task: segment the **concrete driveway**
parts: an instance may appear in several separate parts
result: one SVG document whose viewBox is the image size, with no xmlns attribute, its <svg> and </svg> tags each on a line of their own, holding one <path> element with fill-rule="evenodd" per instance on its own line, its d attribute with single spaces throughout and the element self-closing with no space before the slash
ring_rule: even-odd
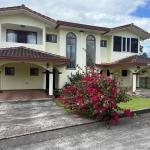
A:
<svg viewBox="0 0 150 150">
<path fill-rule="evenodd" d="M 116 126 L 114 126 L 109 129 L 108 129 L 103 125 L 100 123 L 95 123 L 77 126 L 50 131 L 18 137 L 19 138 L 13 138 L 2 140 L 0 140 L 0 149 L 5 150 L 150 150 L 150 112 L 149 114 L 145 114 L 140 117 L 138 117 L 134 119 L 121 119 L 120 123 Z"/>
<path fill-rule="evenodd" d="M 89 123 L 94 121 L 92 120 L 82 118 L 77 115 L 69 114 L 63 110 L 63 108 L 58 107 L 53 101 L 47 100 L 43 100 L 39 101 L 28 101 L 8 102 L 0 102 L 0 139 L 8 138 L 13 137 L 25 135 L 38 132 L 62 128 L 65 127 L 83 124 L 84 123 Z"/>
</svg>

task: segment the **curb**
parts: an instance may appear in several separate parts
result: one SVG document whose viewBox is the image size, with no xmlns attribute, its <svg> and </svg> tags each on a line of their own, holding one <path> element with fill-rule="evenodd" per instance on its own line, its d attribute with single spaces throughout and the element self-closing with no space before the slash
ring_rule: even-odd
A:
<svg viewBox="0 0 150 150">
<path fill-rule="evenodd" d="M 20 103 L 33 102 L 40 102 L 51 101 L 54 99 L 50 98 L 40 98 L 42 99 L 37 99 L 23 100 L 18 100 L 20 99 L 16 100 L 12 100 L 0 101 L 0 103 Z"/>
<path fill-rule="evenodd" d="M 23 137 L 28 135 L 32 135 L 36 134 L 41 133 L 52 131 L 57 131 L 58 130 L 70 128 L 75 127 L 86 125 L 96 123 L 100 121 L 94 120 L 93 121 L 85 123 L 84 123 L 73 125 L 63 127 L 59 127 L 54 129 L 49 129 L 41 131 L 30 132 L 30 133 L 19 135 L 9 136 L 4 138 L 0 138 L 0 141 L 9 139 L 14 138 Z"/>
<path fill-rule="evenodd" d="M 134 110 L 130 112 L 133 114 L 139 114 L 150 113 L 150 108 L 146 108 L 144 109 Z M 119 114 L 120 118 L 124 118 L 124 116 L 125 118 L 124 113 L 121 113 Z"/>
</svg>

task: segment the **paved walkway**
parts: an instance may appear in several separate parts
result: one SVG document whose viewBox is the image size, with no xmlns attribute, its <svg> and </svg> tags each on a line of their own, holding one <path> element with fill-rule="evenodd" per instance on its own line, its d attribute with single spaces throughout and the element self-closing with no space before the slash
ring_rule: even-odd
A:
<svg viewBox="0 0 150 150">
<path fill-rule="evenodd" d="M 128 92 L 128 94 L 132 96 L 145 97 L 150 98 L 150 89 L 147 89 L 137 88 L 135 93 L 134 93 L 131 91 Z"/>
<path fill-rule="evenodd" d="M 105 128 L 101 123 L 94 123 L 86 125 L 77 126 L 63 129 L 51 131 L 35 134 L 24 136 L 17 138 L 13 138 L 4 140 L 0 140 L 0 149 L 5 150 L 60 150 L 149 150 L 150 148 L 150 112 L 149 114 L 145 114 L 140 117 L 133 119 L 121 119 L 120 123 L 116 126 L 114 126 L 109 129 Z"/>
<path fill-rule="evenodd" d="M 0 101 L 20 100 L 30 100 L 35 99 L 48 98 L 48 96 L 44 90 L 11 90 L 7 91 L 4 91 L 0 92 Z"/>
<path fill-rule="evenodd" d="M 61 128 L 64 127 L 75 125 L 86 123 L 93 122 L 93 120 L 82 118 L 77 115 L 69 114 L 63 110 L 64 109 L 59 107 L 52 101 L 46 101 L 42 100 L 40 101 L 28 101 L 8 102 L 4 102 L 0 103 L 0 139 L 18 136 L 34 133 L 44 131 Z"/>
</svg>

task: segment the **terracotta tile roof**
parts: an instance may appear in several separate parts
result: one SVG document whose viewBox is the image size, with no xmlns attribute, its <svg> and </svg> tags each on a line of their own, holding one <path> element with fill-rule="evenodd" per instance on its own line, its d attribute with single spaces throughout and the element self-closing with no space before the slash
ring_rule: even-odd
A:
<svg viewBox="0 0 150 150">
<path fill-rule="evenodd" d="M 51 62 L 60 63 L 66 64 L 68 61 L 68 59 L 67 58 L 62 56 L 56 55 L 49 53 L 33 49 L 24 47 L 20 46 L 22 47 L 16 47 L 4 48 L 0 48 L 0 60 L 14 60 L 18 61 L 16 60 L 23 61 L 47 61 Z"/>
<path fill-rule="evenodd" d="M 8 11 L 22 10 L 25 10 L 29 12 L 42 18 L 47 20 L 48 21 L 52 21 L 50 22 L 56 23 L 56 20 L 53 19 L 40 13 L 33 10 L 27 7 L 23 4 L 23 5 L 11 7 L 6 7 L 0 8 L 0 13 Z"/>
<path fill-rule="evenodd" d="M 56 27 L 57 29 L 60 25 L 73 27 L 87 29 L 95 30 L 100 31 L 106 31 L 104 32 L 109 31 L 110 31 L 110 28 L 95 26 L 83 24 L 70 22 L 64 21 L 62 21 L 58 20 L 57 23 L 57 27 Z"/>
<path fill-rule="evenodd" d="M 11 12 L 19 10 L 23 10 L 28 12 L 49 22 L 53 23 L 55 28 L 58 28 L 60 26 L 73 27 L 77 28 L 86 29 L 91 30 L 100 31 L 104 34 L 113 32 L 121 29 L 128 28 L 134 28 L 138 30 L 139 31 L 144 34 L 144 38 L 142 39 L 146 39 L 150 38 L 150 33 L 148 33 L 148 32 L 133 24 L 133 23 L 131 24 L 120 26 L 113 28 L 109 28 L 97 26 L 95 26 L 84 24 L 70 22 L 64 21 L 57 20 L 59 21 L 57 21 L 49 17 L 44 15 L 29 8 L 24 5 L 22 5 L 20 6 L 8 7 L 0 8 L 0 14 L 7 13 L 9 11 Z"/>
<path fill-rule="evenodd" d="M 124 29 L 133 29 L 133 28 L 139 31 L 144 33 L 147 37 L 148 38 L 150 38 L 150 33 L 145 30 L 144 30 L 141 28 L 137 26 L 133 23 L 132 23 L 130 24 L 129 24 L 121 26 L 115 27 L 110 29 L 110 31 L 107 31 L 105 34 L 113 32 Z"/>
<path fill-rule="evenodd" d="M 110 63 L 108 63 L 96 64 L 97 67 L 111 67 L 116 66 L 114 67 L 119 66 L 145 66 L 150 65 L 150 58 L 148 57 L 146 57 L 142 55 L 135 55 L 133 56 L 127 57 L 123 59 L 121 59 L 117 61 Z"/>
</svg>

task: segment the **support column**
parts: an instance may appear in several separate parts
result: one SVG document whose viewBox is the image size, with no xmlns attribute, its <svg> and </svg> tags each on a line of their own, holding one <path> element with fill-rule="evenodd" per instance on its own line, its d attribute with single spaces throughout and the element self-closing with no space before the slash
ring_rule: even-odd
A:
<svg viewBox="0 0 150 150">
<path fill-rule="evenodd" d="M 141 87 L 140 86 L 140 77 L 138 73 L 137 78 L 137 88 Z"/>
<path fill-rule="evenodd" d="M 46 72 L 43 72 L 43 90 L 46 90 Z"/>
<path fill-rule="evenodd" d="M 112 74 L 111 72 L 109 77 L 112 79 L 113 77 L 113 72 Z"/>
<path fill-rule="evenodd" d="M 132 82 L 133 80 L 132 88 L 132 92 L 136 92 L 136 88 L 137 84 L 136 86 L 137 81 L 136 83 L 137 75 L 138 74 L 134 73 L 132 75 Z"/>
<path fill-rule="evenodd" d="M 43 43 L 43 49 L 45 52 L 46 48 L 46 30 L 44 26 L 43 29 L 43 38 L 42 43 L 43 41 L 42 45 Z"/>
<path fill-rule="evenodd" d="M 2 41 L 1 36 L 2 38 L 2 33 L 1 24 L 0 25 L 0 44 Z"/>
<path fill-rule="evenodd" d="M 53 96 L 53 67 L 51 66 L 49 70 L 49 92 L 48 90 L 49 96 Z"/>
</svg>

